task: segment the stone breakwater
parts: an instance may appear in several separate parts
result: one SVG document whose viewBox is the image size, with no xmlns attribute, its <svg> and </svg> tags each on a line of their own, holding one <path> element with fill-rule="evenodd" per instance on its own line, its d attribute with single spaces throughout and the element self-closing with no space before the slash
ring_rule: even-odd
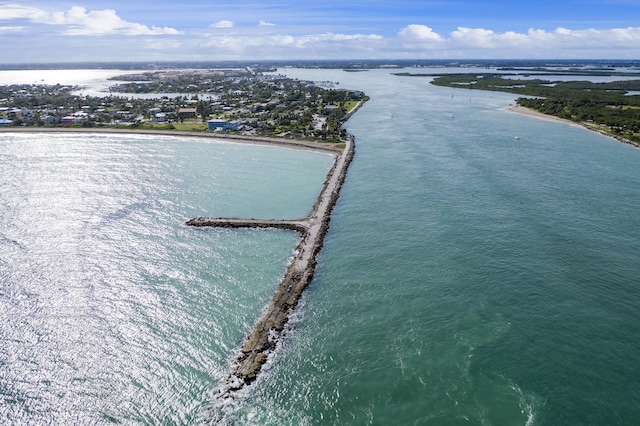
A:
<svg viewBox="0 0 640 426">
<path fill-rule="evenodd" d="M 255 380 L 262 367 L 281 339 L 290 315 L 298 303 L 303 291 L 311 281 L 317 264 L 317 256 L 322 248 L 325 236 L 328 231 L 331 213 L 339 197 L 340 190 L 346 178 L 347 170 L 354 156 L 355 144 L 353 136 L 349 136 L 345 147 L 337 157 L 323 184 L 323 188 L 314 205 L 310 214 L 305 219 L 290 221 L 247 219 L 212 218 L 201 217 L 189 220 L 186 224 L 192 226 L 230 227 L 275 228 L 294 230 L 301 233 L 301 241 L 296 247 L 294 256 L 275 294 L 265 309 L 260 319 L 244 341 L 234 364 L 232 372 L 218 395 L 222 399 L 233 397 L 233 394 Z"/>
<path fill-rule="evenodd" d="M 189 226 L 200 227 L 238 228 L 272 228 L 290 230 L 296 231 L 305 234 L 308 229 L 307 221 L 303 220 L 294 221 L 278 220 L 243 219 L 233 218 L 215 218 L 199 217 L 190 220 L 185 223 Z"/>
</svg>

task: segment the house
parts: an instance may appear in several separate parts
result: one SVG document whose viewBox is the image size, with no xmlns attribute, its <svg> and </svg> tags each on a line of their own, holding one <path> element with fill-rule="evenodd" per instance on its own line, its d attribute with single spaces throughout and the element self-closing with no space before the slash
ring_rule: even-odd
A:
<svg viewBox="0 0 640 426">
<path fill-rule="evenodd" d="M 6 113 L 8 118 L 10 119 L 14 119 L 21 120 L 25 118 L 30 112 L 29 110 L 25 110 L 17 108 L 10 108 Z"/>
<path fill-rule="evenodd" d="M 54 115 L 47 115 L 41 119 L 45 125 L 52 125 L 61 121 L 61 118 Z"/>
<path fill-rule="evenodd" d="M 225 131 L 236 130 L 240 127 L 240 123 L 237 121 L 230 121 L 218 119 L 213 119 L 208 121 L 207 122 L 208 126 L 208 130 L 214 131 L 219 130 Z"/>
<path fill-rule="evenodd" d="M 72 116 L 63 116 L 61 120 L 61 124 L 64 126 L 70 126 L 75 124 L 76 117 Z"/>
<path fill-rule="evenodd" d="M 180 108 L 178 112 L 180 118 L 197 118 L 197 109 L 195 108 Z"/>
</svg>

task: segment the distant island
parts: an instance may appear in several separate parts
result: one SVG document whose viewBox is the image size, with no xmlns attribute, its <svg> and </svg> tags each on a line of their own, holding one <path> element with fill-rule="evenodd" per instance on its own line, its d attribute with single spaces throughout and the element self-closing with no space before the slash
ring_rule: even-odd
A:
<svg viewBox="0 0 640 426">
<path fill-rule="evenodd" d="M 194 132 L 214 131 L 219 134 L 227 133 L 239 135 L 317 140 L 342 144 L 348 135 L 342 125 L 360 104 L 369 98 L 361 91 L 335 88 L 333 82 L 316 82 L 297 80 L 248 68 L 236 69 L 225 69 L 150 71 L 115 77 L 119 82 L 114 84 L 104 96 L 86 96 L 75 94 L 81 87 L 66 85 L 21 84 L 0 86 L 0 127 L 19 128 L 112 128 L 134 130 L 176 130 Z"/>
<path fill-rule="evenodd" d="M 618 72 L 602 69 L 586 69 L 551 70 L 543 68 L 534 69 L 516 70 L 520 73 L 506 78 L 504 73 L 470 73 L 438 75 L 428 74 L 397 73 L 396 75 L 407 77 L 426 76 L 435 77 L 431 83 L 440 86 L 478 90 L 498 91 L 524 95 L 516 100 L 517 105 L 548 115 L 578 123 L 588 128 L 613 137 L 621 141 L 640 147 L 640 72 Z M 558 81 L 536 77 L 555 75 L 598 76 L 613 76 L 638 77 L 637 80 L 623 80 L 599 83 L 587 81 Z"/>
</svg>

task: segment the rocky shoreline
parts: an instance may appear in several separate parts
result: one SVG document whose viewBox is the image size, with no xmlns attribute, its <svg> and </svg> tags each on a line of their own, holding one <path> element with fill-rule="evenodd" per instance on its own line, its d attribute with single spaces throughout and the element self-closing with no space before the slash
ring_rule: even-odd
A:
<svg viewBox="0 0 640 426">
<path fill-rule="evenodd" d="M 296 231 L 305 234 L 309 230 L 304 220 L 293 221 L 281 220 L 268 220 L 250 219 L 228 218 L 218 218 L 198 217 L 190 220 L 184 223 L 189 226 L 200 227 L 239 228 L 272 228 Z"/>
</svg>

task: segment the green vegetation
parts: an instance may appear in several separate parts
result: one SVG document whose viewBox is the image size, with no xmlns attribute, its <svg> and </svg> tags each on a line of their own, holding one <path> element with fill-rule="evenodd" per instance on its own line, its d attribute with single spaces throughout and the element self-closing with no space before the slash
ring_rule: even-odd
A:
<svg viewBox="0 0 640 426">
<path fill-rule="evenodd" d="M 143 123 L 134 123 L 127 126 L 128 128 L 146 130 L 160 130 L 164 131 L 171 130 L 175 130 L 177 129 L 176 125 L 170 124 L 163 124 Z M 108 127 L 112 127 L 116 128 L 120 126 L 106 126 Z"/>
<path fill-rule="evenodd" d="M 346 112 L 348 113 L 350 112 L 358 105 L 359 101 L 346 101 L 348 102 L 344 102 L 343 106 Z"/>
<path fill-rule="evenodd" d="M 127 128 L 135 129 L 148 130 L 159 130 L 164 131 L 173 130 L 191 132 L 202 132 L 207 130 L 207 124 L 194 121 L 193 122 L 189 122 L 169 124 L 157 124 L 145 122 L 138 122 L 128 125 Z M 116 128 L 120 126 L 118 126 L 106 126 Z"/>
<path fill-rule="evenodd" d="M 177 123 L 173 125 L 172 125 L 174 129 L 181 131 L 199 132 L 208 130 L 207 129 L 207 124 L 205 123 Z"/>
<path fill-rule="evenodd" d="M 567 82 L 532 79 L 504 78 L 502 74 L 467 74 L 443 75 L 432 80 L 433 85 L 460 88 L 508 92 L 528 96 L 517 99 L 517 104 L 547 114 L 585 124 L 596 129 L 640 145 L 640 95 L 627 95 L 631 91 L 640 91 L 640 80 L 615 81 L 603 83 L 595 83 L 587 81 L 571 81 Z"/>
</svg>

